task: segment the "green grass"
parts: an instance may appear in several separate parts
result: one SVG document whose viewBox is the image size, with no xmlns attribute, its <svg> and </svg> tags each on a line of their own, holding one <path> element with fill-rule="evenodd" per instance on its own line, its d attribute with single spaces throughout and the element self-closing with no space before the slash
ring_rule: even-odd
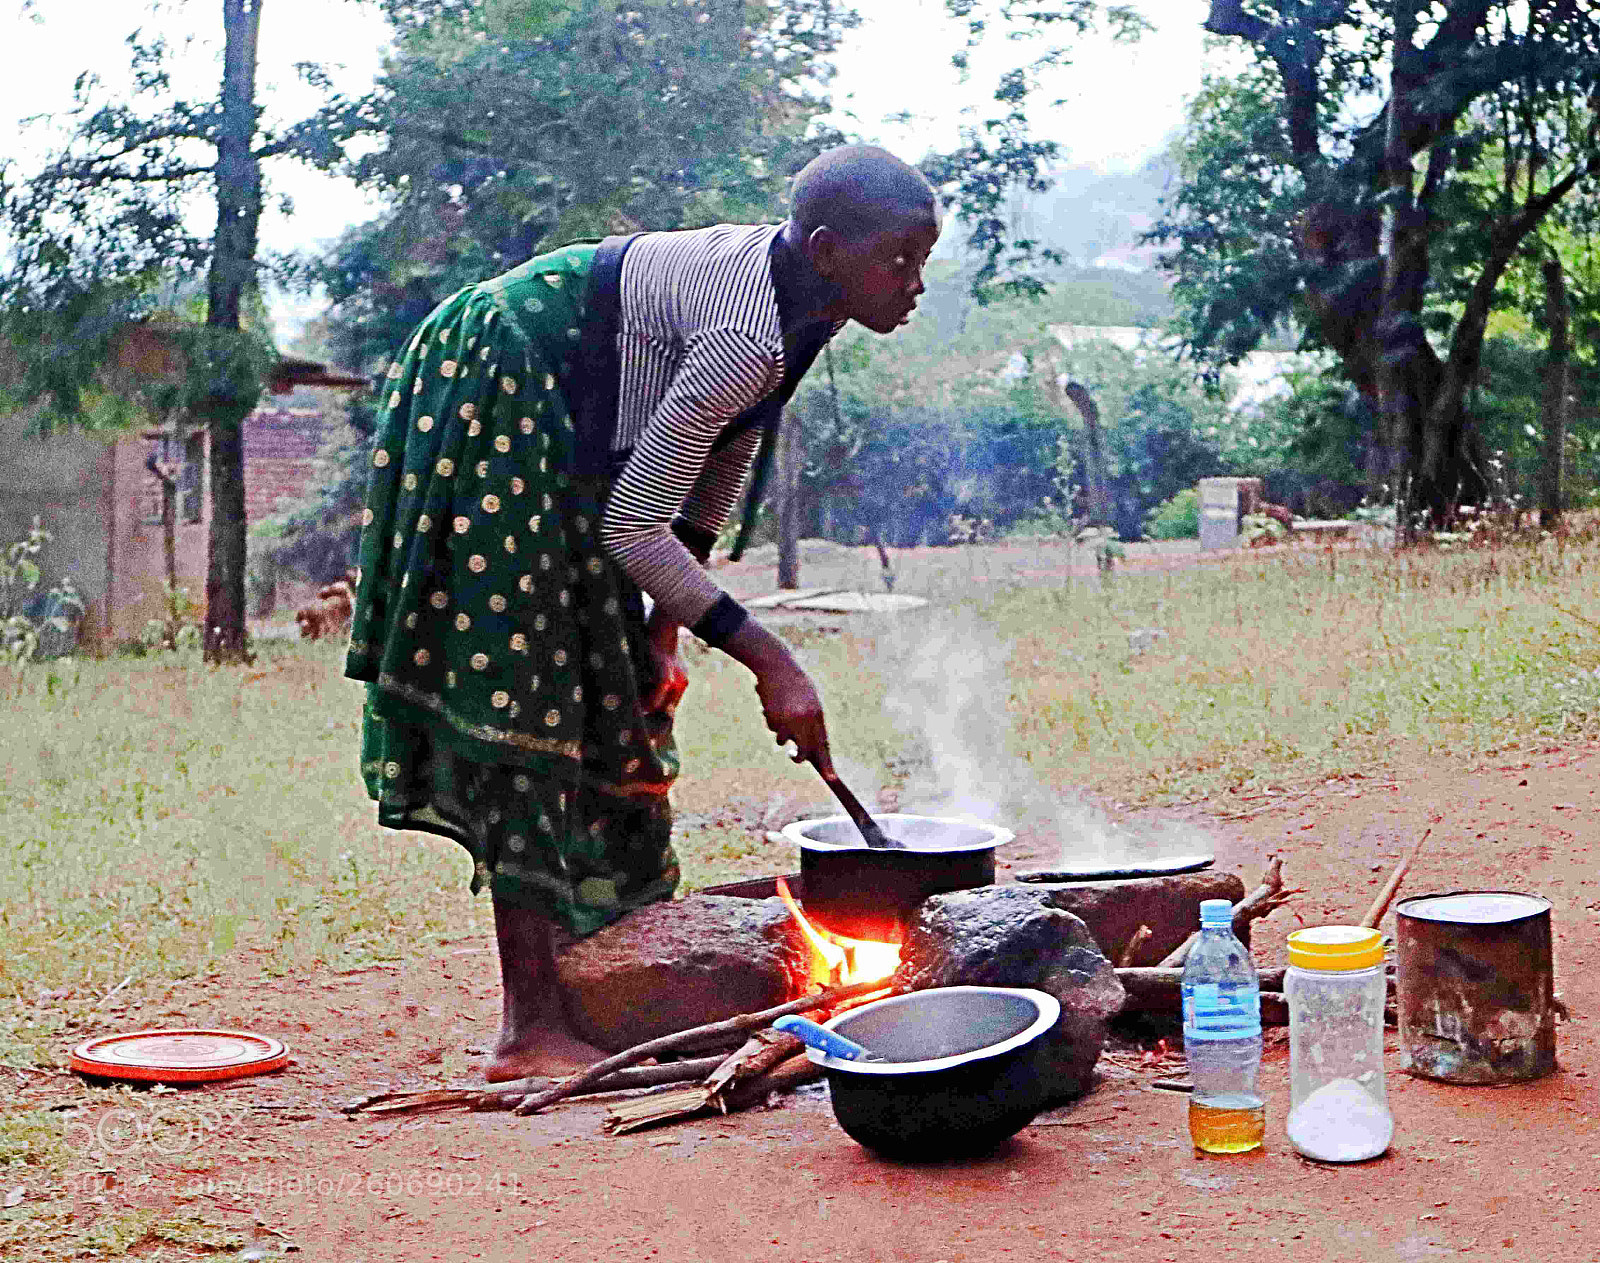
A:
<svg viewBox="0 0 1600 1263">
<path fill-rule="evenodd" d="M 1109 593 L 1095 594 L 1082 587 L 1015 591 L 994 602 L 988 615 L 1012 643 L 1014 738 L 1047 777 L 1059 783 L 1094 784 L 1129 801 L 1160 802 L 1353 770 L 1412 753 L 1474 757 L 1533 737 L 1566 737 L 1592 732 L 1600 719 L 1600 642 L 1600 555 L 1592 545 L 1561 547 L 1549 540 L 1540 546 L 1399 556 L 1381 552 L 1297 553 L 1115 583 Z"/>
<path fill-rule="evenodd" d="M 0 1247 L 9 1263 L 52 1263 L 64 1259 L 101 1259 L 136 1258 L 146 1263 L 176 1263 L 180 1261 L 238 1259 L 248 1240 L 247 1235 L 195 1215 L 164 1215 L 147 1209 L 125 1210 L 101 1215 L 86 1226 L 58 1206 L 27 1210 L 20 1208 L 11 1222 L 0 1216 Z"/>
<path fill-rule="evenodd" d="M 1600 548 L 1549 544 L 1432 555 L 1296 552 L 1156 574 L 1121 572 L 1113 582 L 1016 578 L 1015 558 L 986 585 L 984 549 L 948 550 L 960 568 L 931 609 L 886 620 L 838 620 L 835 634 L 789 629 L 822 686 L 839 764 L 860 793 L 895 786 L 911 805 L 947 788 L 990 799 L 1008 824 L 1085 789 L 1138 806 L 1359 770 L 1414 751 L 1473 756 L 1523 740 L 1593 733 L 1600 725 Z M 404 956 L 450 937 L 489 933 L 489 902 L 466 893 L 467 859 L 453 843 L 378 830 L 356 774 L 359 688 L 342 679 L 335 645 L 267 645 L 255 669 L 214 671 L 176 655 L 37 666 L 0 682 L 8 734 L 0 747 L 0 1065 L 59 1064 L 73 1037 L 126 1001 L 155 1002 L 184 979 L 234 965 L 286 974 Z M 678 720 L 687 771 L 675 793 L 686 888 L 783 867 L 793 856 L 764 842 L 764 831 L 830 805 L 814 773 L 783 760 L 764 729 L 748 673 L 721 655 L 689 649 L 692 688 Z"/>
</svg>

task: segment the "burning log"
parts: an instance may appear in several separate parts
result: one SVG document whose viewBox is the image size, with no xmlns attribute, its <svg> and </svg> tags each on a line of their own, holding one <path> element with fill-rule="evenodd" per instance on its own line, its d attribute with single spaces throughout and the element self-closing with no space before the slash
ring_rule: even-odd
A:
<svg viewBox="0 0 1600 1263">
<path fill-rule="evenodd" d="M 1297 889 L 1285 889 L 1282 880 L 1282 857 L 1274 855 L 1269 858 L 1267 867 L 1257 888 L 1235 906 L 1233 918 L 1234 933 L 1239 934 L 1252 922 L 1265 916 L 1288 901 L 1295 895 L 1303 892 Z M 1161 967 L 1182 966 L 1199 935 L 1197 930 L 1181 945 L 1160 962 Z"/>
</svg>

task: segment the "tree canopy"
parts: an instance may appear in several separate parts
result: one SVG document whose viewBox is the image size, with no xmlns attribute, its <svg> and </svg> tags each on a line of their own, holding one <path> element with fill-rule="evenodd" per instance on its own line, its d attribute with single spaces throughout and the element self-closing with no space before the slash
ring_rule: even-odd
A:
<svg viewBox="0 0 1600 1263">
<path fill-rule="evenodd" d="M 347 234 L 325 271 L 339 331 L 365 360 L 388 352 L 431 307 L 456 288 L 498 273 L 552 244 L 640 227 L 663 229 L 772 215 L 779 210 L 783 179 L 839 136 L 814 124 L 826 106 L 827 57 L 857 17 L 835 0 L 791 0 L 716 6 L 697 0 L 647 0 L 622 6 L 614 0 L 505 0 L 474 6 L 451 0 L 395 0 L 387 5 L 399 36 L 373 95 L 346 112 L 346 127 L 375 137 L 378 148 L 354 164 L 354 176 L 390 200 L 384 216 Z"/>
<path fill-rule="evenodd" d="M 273 355 L 264 330 L 246 323 L 260 270 L 259 225 L 265 194 L 261 163 L 286 156 L 329 166 L 342 156 L 322 115 L 279 128 L 266 123 L 255 96 L 262 0 L 221 0 L 222 71 L 216 94 L 186 99 L 174 90 L 168 41 L 135 33 L 127 39 L 133 92 L 120 100 L 87 70 L 78 76 L 63 145 L 39 172 L 0 171 L 0 221 L 8 263 L 0 281 L 0 338 L 20 351 L 10 391 L 15 400 L 49 399 L 58 416 L 75 420 L 116 362 L 128 330 L 169 303 L 173 291 L 203 285 L 205 297 L 200 320 L 175 323 L 167 340 L 171 353 L 144 396 L 165 395 L 165 406 L 181 405 L 208 434 L 212 516 L 208 550 L 206 654 L 211 660 L 242 660 L 248 655 L 244 613 L 245 517 L 242 423 L 259 397 Z M 193 226 L 194 207 L 210 203 L 211 233 Z"/>
<path fill-rule="evenodd" d="M 1487 324 L 1514 260 L 1537 246 L 1539 230 L 1565 200 L 1593 189 L 1600 159 L 1600 14 L 1581 0 L 1457 0 L 1446 7 L 1407 0 L 1380 6 L 1357 0 L 1277 0 L 1247 7 L 1239 0 L 1212 0 L 1206 29 L 1250 49 L 1256 66 L 1240 79 L 1212 82 L 1197 100 L 1184 144 L 1184 183 L 1155 234 L 1168 245 L 1191 349 L 1211 364 L 1234 361 L 1283 320 L 1298 320 L 1312 343 L 1330 347 L 1371 408 L 1387 466 L 1382 479 L 1437 520 L 1448 519 L 1459 501 L 1483 496 L 1487 469 L 1466 405 L 1481 366 Z"/>
</svg>

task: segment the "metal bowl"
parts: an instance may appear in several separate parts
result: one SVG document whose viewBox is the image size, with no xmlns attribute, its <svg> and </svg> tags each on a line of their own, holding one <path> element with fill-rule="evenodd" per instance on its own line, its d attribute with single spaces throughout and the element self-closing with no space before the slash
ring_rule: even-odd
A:
<svg viewBox="0 0 1600 1263">
<path fill-rule="evenodd" d="M 1031 1122 L 1045 1102 L 1038 1061 L 1047 1035 L 1060 1017 L 1060 1003 L 1046 992 L 1030 989 L 963 986 L 930 989 L 869 1003 L 831 1019 L 825 1025 L 884 1058 L 881 1062 L 840 1060 L 810 1049 L 806 1055 L 826 1070 L 834 1114 L 842 1129 L 860 1144 L 884 1156 L 913 1162 L 977 1155 L 992 1149 Z"/>
</svg>

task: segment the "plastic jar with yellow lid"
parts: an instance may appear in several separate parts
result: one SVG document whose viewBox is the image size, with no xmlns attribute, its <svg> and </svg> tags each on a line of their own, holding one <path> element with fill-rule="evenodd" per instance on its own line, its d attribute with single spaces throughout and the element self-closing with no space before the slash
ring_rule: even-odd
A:
<svg viewBox="0 0 1600 1263">
<path fill-rule="evenodd" d="M 1296 1151 L 1323 1162 L 1353 1162 L 1374 1158 L 1387 1150 L 1395 1128 L 1388 1106 L 1383 1062 L 1385 983 L 1383 948 L 1378 930 L 1349 926 L 1325 926 L 1300 930 L 1290 934 L 1284 989 L 1290 1013 L 1291 1089 L 1287 1134 Z"/>
</svg>

